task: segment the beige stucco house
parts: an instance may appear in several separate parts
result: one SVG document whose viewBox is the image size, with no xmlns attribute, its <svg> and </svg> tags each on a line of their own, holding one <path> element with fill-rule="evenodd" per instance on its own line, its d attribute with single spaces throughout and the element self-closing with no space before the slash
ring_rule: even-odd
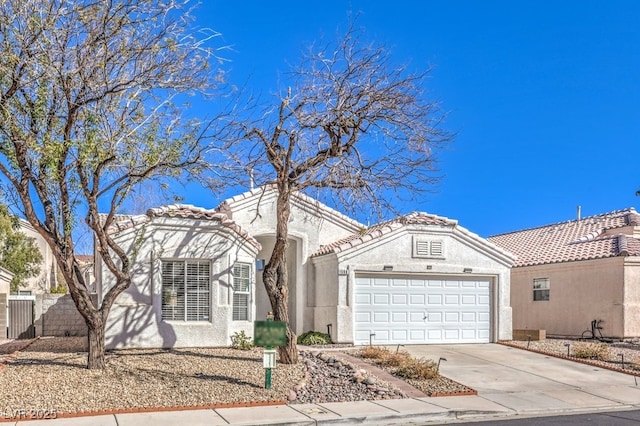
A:
<svg viewBox="0 0 640 426">
<path fill-rule="evenodd" d="M 475 343 L 511 339 L 510 267 L 515 259 L 510 253 L 466 230 L 453 220 L 425 213 L 414 213 L 377 225 L 368 227 L 303 194 L 296 194 L 292 200 L 288 256 L 291 328 L 298 334 L 311 330 L 330 332 L 334 341 L 360 344 Z M 134 257 L 134 280 L 130 288 L 117 299 L 107 326 L 106 339 L 108 347 L 139 346 L 187 346 L 228 345 L 232 334 L 237 331 L 253 332 L 253 321 L 264 319 L 271 308 L 261 280 L 261 266 L 270 256 L 274 243 L 276 192 L 260 188 L 226 200 L 215 209 L 208 210 L 188 205 L 175 205 L 151 210 L 144 215 L 125 218 L 112 228 L 113 235 Z M 98 297 L 102 297 L 114 281 L 100 260 L 96 257 Z"/>
<path fill-rule="evenodd" d="M 591 320 L 601 320 L 602 334 L 607 337 L 618 338 L 640 337 L 640 215 L 632 208 L 599 215 L 493 236 L 489 241 L 515 254 L 518 258 L 511 272 L 511 305 L 513 309 L 513 329 L 544 329 L 548 335 L 579 336 L 586 330 L 590 330 Z"/>
</svg>

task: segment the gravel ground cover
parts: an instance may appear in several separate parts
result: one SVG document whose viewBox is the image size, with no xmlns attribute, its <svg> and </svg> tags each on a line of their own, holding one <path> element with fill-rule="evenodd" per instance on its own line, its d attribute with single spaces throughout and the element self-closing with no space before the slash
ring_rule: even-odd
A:
<svg viewBox="0 0 640 426">
<path fill-rule="evenodd" d="M 195 348 L 164 350 L 155 349 L 114 351 L 107 353 L 107 367 L 104 371 L 86 370 L 86 338 L 43 338 L 36 341 L 10 361 L 0 372 L 0 412 L 12 412 L 23 409 L 54 410 L 59 414 L 121 409 L 182 406 L 286 400 L 290 389 L 300 381 L 304 374 L 302 365 L 279 365 L 273 373 L 271 390 L 264 389 L 264 372 L 261 350 L 241 351 L 224 348 Z"/>
<path fill-rule="evenodd" d="M 110 351 L 106 356 L 107 368 L 103 371 L 86 370 L 86 337 L 68 337 L 64 338 L 41 338 L 9 360 L 0 371 L 0 414 L 20 410 L 54 410 L 58 415 L 101 411 L 138 409 L 276 401 L 289 401 L 293 403 L 313 403 L 405 398 L 406 394 L 364 369 L 330 360 L 331 356 L 323 355 L 317 351 L 301 351 L 301 362 L 293 366 L 279 364 L 273 373 L 271 390 L 264 389 L 264 372 L 261 349 L 242 351 L 224 348 L 146 349 Z M 470 388 L 443 377 L 426 382 L 412 380 L 412 385 L 430 395 L 435 392 L 456 393 Z M 22 341 L 0 341 L 0 363 L 4 354 L 24 345 Z"/>
<path fill-rule="evenodd" d="M 628 371 L 636 374 L 640 374 L 640 344 L 625 342 L 604 343 L 596 341 L 586 341 L 563 339 L 544 339 L 546 340 L 528 342 L 524 341 L 514 341 L 506 342 L 508 345 L 531 350 L 552 355 L 578 360 L 603 367 Z M 576 350 L 590 349 L 594 350 L 603 347 L 604 359 L 587 359 L 575 358 Z"/>
</svg>

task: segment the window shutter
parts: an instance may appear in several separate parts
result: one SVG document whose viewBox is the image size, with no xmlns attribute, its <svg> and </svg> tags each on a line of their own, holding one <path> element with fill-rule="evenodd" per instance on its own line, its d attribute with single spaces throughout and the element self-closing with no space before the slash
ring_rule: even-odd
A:
<svg viewBox="0 0 640 426">
<path fill-rule="evenodd" d="M 249 320 L 249 310 L 251 271 L 251 265 L 244 263 L 235 263 L 233 270 L 233 282 L 234 294 L 233 299 L 232 316 L 233 320 L 245 321 Z"/>
</svg>

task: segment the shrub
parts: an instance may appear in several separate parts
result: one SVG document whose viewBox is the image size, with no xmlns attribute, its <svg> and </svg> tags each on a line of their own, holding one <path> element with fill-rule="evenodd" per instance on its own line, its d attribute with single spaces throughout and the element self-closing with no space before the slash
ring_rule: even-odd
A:
<svg viewBox="0 0 640 426">
<path fill-rule="evenodd" d="M 379 360 L 390 354 L 389 350 L 385 348 L 373 346 L 366 346 L 361 348 L 359 352 L 360 357 L 367 359 L 374 359 Z"/>
<path fill-rule="evenodd" d="M 245 334 L 244 330 L 239 332 L 235 332 L 231 337 L 231 346 L 233 349 L 244 350 L 251 350 L 254 346 L 253 342 L 251 338 Z"/>
<path fill-rule="evenodd" d="M 408 357 L 394 370 L 394 374 L 405 379 L 410 379 L 421 380 L 434 378 L 438 376 L 437 367 L 435 361 L 424 359 L 415 359 Z"/>
<path fill-rule="evenodd" d="M 608 347 L 605 343 L 577 343 L 574 347 L 572 354 L 574 357 L 583 359 L 606 360 L 609 354 Z"/>
<path fill-rule="evenodd" d="M 387 352 L 387 353 L 382 355 L 384 356 L 378 360 L 379 364 L 390 367 L 397 367 L 406 362 L 410 357 L 408 353 L 404 352 L 399 352 L 395 353 L 391 352 Z"/>
<path fill-rule="evenodd" d="M 332 342 L 331 337 L 327 334 L 319 332 L 311 331 L 307 331 L 309 332 L 304 333 L 297 338 L 297 343 L 303 345 L 318 345 L 331 344 Z"/>
<path fill-rule="evenodd" d="M 59 284 L 61 285 L 55 286 L 50 288 L 50 294 L 67 294 L 68 292 L 67 287 L 63 284 Z"/>
</svg>

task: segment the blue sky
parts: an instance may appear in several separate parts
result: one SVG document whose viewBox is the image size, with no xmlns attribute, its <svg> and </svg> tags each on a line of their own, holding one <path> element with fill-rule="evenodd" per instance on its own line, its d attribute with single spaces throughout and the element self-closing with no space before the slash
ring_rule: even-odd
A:
<svg viewBox="0 0 640 426">
<path fill-rule="evenodd" d="M 365 28 L 367 38 L 391 47 L 397 63 L 409 63 L 417 69 L 434 66 L 426 89 L 449 114 L 445 127 L 458 133 L 454 142 L 439 154 L 443 178 L 434 193 L 402 209 L 406 212 L 420 210 L 457 219 L 463 227 L 484 236 L 574 219 L 579 204 L 584 216 L 635 206 L 640 200 L 634 193 L 640 186 L 635 155 L 640 128 L 640 1 L 550 1 L 327 1 L 312 3 L 296 1 L 240 2 L 205 0 L 196 13 L 199 24 L 223 33 L 220 42 L 234 48 L 222 54 L 231 61 L 226 65 L 229 81 L 269 95 L 278 87 L 278 74 L 287 71 L 287 62 L 297 62 L 300 50 L 321 35 L 334 36 L 338 27 L 344 27 L 350 11 L 360 13 L 359 25 Z M 184 202 L 213 208 L 219 201 L 203 190 L 186 193 Z"/>
</svg>

